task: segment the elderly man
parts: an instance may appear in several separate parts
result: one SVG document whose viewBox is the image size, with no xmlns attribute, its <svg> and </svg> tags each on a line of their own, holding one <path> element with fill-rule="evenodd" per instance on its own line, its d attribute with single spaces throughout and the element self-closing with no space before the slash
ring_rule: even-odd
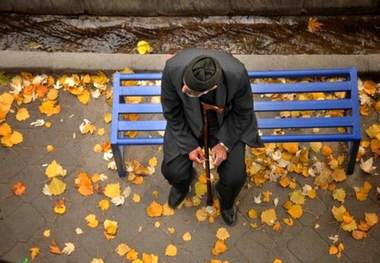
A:
<svg viewBox="0 0 380 263">
<path fill-rule="evenodd" d="M 164 116 L 167 121 L 163 148 L 164 156 L 161 169 L 163 175 L 171 185 L 168 201 L 169 206 L 176 208 L 185 198 L 195 174 L 192 162 L 203 163 L 205 158 L 201 147 L 204 145 L 202 132 L 203 128 L 202 113 L 200 102 L 224 107 L 224 111 L 221 115 L 213 111 L 208 111 L 209 142 L 214 163 L 220 178 L 215 187 L 220 201 L 222 218 L 227 225 L 235 225 L 237 213 L 234 202 L 246 180 L 245 151 L 246 144 L 252 147 L 262 147 L 263 145 L 258 133 L 256 116 L 253 111 L 253 102 L 250 83 L 247 71 L 241 62 L 228 53 L 209 49 L 192 48 L 181 51 L 167 61 L 163 71 L 161 89 L 161 100 Z"/>
</svg>

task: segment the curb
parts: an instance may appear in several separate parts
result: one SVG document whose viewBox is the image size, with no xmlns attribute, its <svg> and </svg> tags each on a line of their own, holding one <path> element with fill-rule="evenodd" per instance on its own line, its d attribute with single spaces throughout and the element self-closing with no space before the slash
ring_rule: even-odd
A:
<svg viewBox="0 0 380 263">
<path fill-rule="evenodd" d="M 131 54 L 81 53 L 59 52 L 51 52 L 9 51 L 0 51 L 0 70 L 14 70 L 27 69 L 32 71 L 36 70 L 59 71 L 95 71 L 99 70 L 106 71 L 114 71 L 122 69 L 127 66 L 137 71 L 160 71 L 163 69 L 166 59 L 170 57 L 170 54 L 151 54 L 147 55 Z M 321 68 L 344 67 L 355 66 L 360 73 L 380 73 L 380 54 L 358 55 L 339 55 L 335 54 L 321 55 L 233 55 L 246 65 L 247 71 L 256 70 L 294 69 L 311 68 Z"/>
</svg>

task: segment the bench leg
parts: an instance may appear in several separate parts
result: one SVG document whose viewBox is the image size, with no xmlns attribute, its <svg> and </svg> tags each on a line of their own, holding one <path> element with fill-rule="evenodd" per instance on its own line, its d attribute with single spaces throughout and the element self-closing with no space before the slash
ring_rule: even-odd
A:
<svg viewBox="0 0 380 263">
<path fill-rule="evenodd" d="M 354 140 L 356 141 L 349 142 L 349 157 L 347 166 L 346 170 L 346 174 L 350 175 L 353 173 L 356 160 L 356 157 L 359 149 L 360 141 L 361 140 Z"/>
<path fill-rule="evenodd" d="M 116 144 L 111 144 L 111 146 L 113 154 L 114 159 L 116 164 L 119 177 L 124 177 L 126 176 L 126 172 L 124 160 L 123 155 L 123 151 L 122 147 Z"/>
</svg>

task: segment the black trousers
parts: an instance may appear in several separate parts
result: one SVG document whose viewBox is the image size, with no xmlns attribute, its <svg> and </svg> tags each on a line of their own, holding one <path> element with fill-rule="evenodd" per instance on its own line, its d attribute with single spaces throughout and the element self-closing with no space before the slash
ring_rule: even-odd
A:
<svg viewBox="0 0 380 263">
<path fill-rule="evenodd" d="M 247 177 L 245 161 L 245 143 L 239 142 L 231 150 L 227 155 L 227 159 L 220 164 L 217 168 L 217 170 L 220 179 L 217 184 L 216 187 L 221 197 L 221 206 L 224 210 L 232 207 L 237 196 L 244 185 Z M 183 191 L 187 191 L 194 178 L 192 161 L 188 158 L 188 154 L 183 155 L 179 155 L 168 163 L 163 160 L 161 166 L 161 172 L 168 182 L 173 186 Z M 210 135 L 209 140 L 210 150 L 218 141 L 214 136 Z M 200 143 L 200 146 L 203 146 L 203 139 Z"/>
</svg>

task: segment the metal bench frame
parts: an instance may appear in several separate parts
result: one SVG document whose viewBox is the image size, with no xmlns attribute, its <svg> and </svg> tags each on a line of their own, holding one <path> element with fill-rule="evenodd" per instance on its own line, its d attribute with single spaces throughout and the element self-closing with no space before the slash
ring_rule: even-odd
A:
<svg viewBox="0 0 380 263">
<path fill-rule="evenodd" d="M 349 143 L 349 156 L 346 169 L 346 174 L 352 174 L 353 172 L 361 138 L 361 132 L 356 67 L 348 68 L 316 69 L 261 71 L 254 71 L 248 72 L 250 78 L 292 78 L 315 77 L 347 77 L 346 81 L 329 82 L 267 83 L 251 84 L 252 94 L 332 92 L 346 92 L 345 99 L 330 100 L 282 101 L 254 101 L 254 112 L 330 110 L 341 109 L 352 112 L 350 116 L 339 117 L 295 118 L 258 118 L 258 129 L 294 128 L 326 128 L 343 127 L 348 128 L 346 133 L 308 134 L 261 135 L 263 143 L 304 142 L 314 142 L 343 141 Z M 122 177 L 126 175 L 123 152 L 123 146 L 130 145 L 159 145 L 163 143 L 163 137 L 157 133 L 157 137 L 133 138 L 127 138 L 119 136 L 122 132 L 133 131 L 165 131 L 166 120 L 147 120 L 131 121 L 119 120 L 119 114 L 138 113 L 157 114 L 162 112 L 162 104 L 148 103 L 132 104 L 124 103 L 123 96 L 160 96 L 161 86 L 131 86 L 125 87 L 121 86 L 121 81 L 134 80 L 161 80 L 162 73 L 115 73 L 113 77 L 113 111 L 111 131 L 111 145 L 119 176 Z"/>
</svg>

